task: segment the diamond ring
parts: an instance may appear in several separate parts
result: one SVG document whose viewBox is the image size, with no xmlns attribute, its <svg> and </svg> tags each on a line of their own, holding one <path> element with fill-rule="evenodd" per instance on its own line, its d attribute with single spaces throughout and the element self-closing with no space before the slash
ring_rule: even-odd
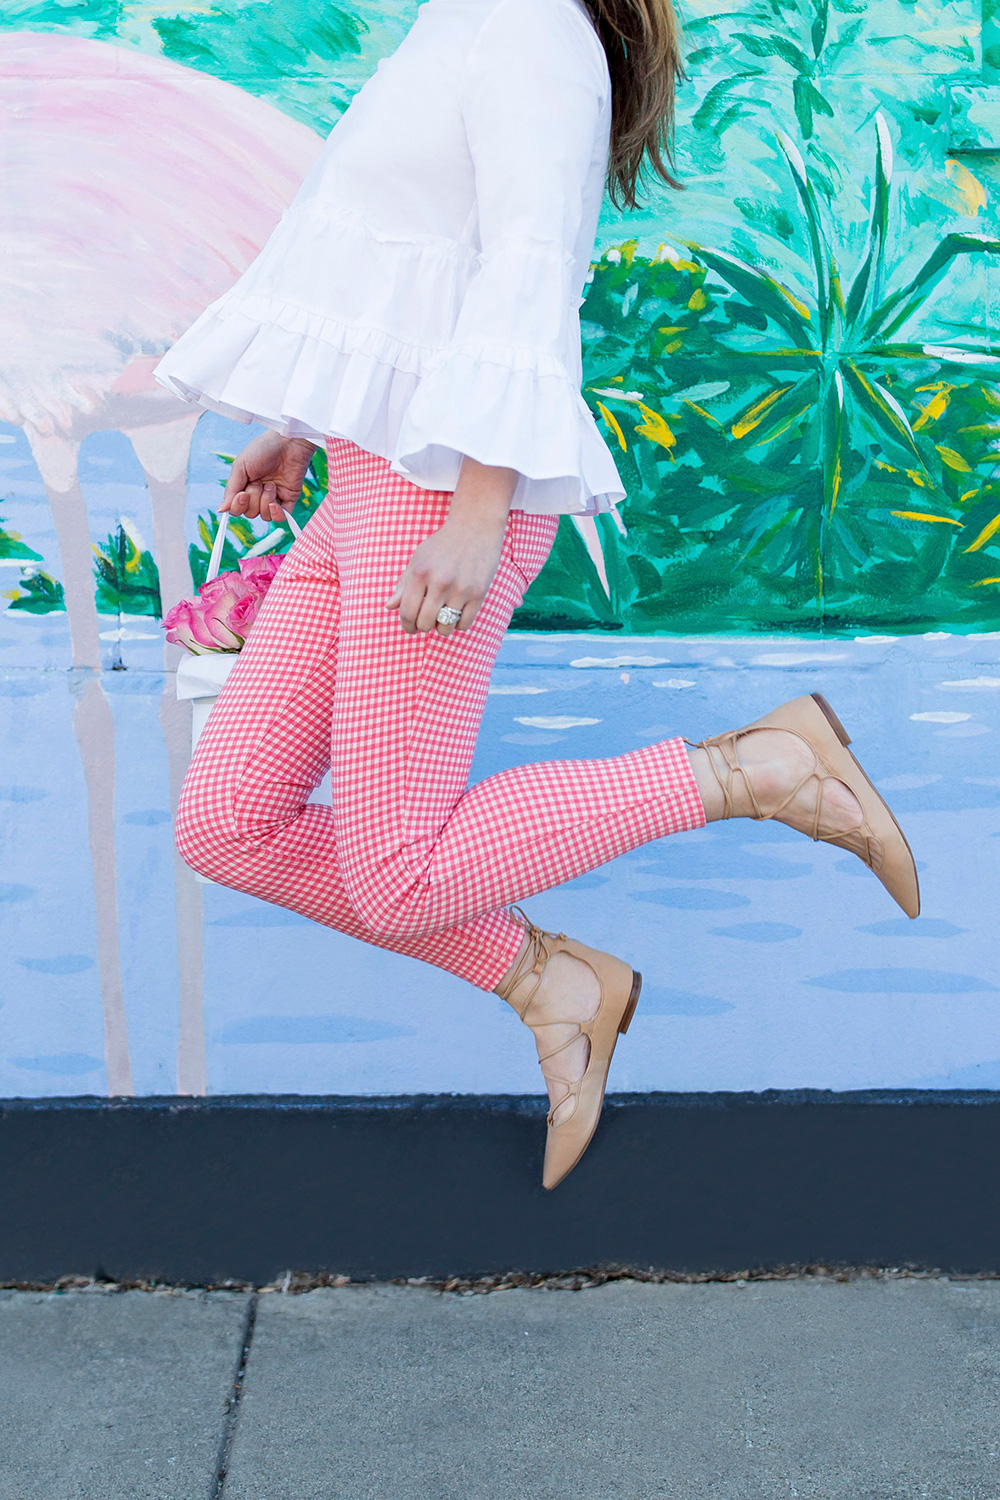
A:
<svg viewBox="0 0 1000 1500">
<path fill-rule="evenodd" d="M 461 610 L 445 605 L 440 608 L 436 616 L 436 620 L 438 624 L 454 626 L 458 623 L 461 617 Z"/>
</svg>

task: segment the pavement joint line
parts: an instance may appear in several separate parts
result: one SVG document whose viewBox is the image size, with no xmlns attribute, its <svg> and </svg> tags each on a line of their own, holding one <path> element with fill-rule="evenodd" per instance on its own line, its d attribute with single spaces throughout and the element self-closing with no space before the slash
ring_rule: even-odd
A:
<svg viewBox="0 0 1000 1500">
<path fill-rule="evenodd" d="M 221 1500 L 224 1495 L 229 1466 L 235 1441 L 246 1375 L 254 1337 L 259 1297 L 259 1292 L 253 1291 L 249 1296 L 240 1351 L 227 1404 L 216 1469 L 209 1494 L 209 1500 Z"/>
</svg>

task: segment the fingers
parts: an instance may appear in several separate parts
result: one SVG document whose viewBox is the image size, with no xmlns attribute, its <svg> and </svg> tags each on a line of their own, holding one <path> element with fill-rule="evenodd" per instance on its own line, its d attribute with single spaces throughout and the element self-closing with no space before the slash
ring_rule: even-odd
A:
<svg viewBox="0 0 1000 1500">
<path fill-rule="evenodd" d="M 482 601 L 480 600 L 474 600 L 468 602 L 462 609 L 462 613 L 459 622 L 455 625 L 454 629 L 460 631 L 468 629 L 474 622 L 478 614 Z"/>
<path fill-rule="evenodd" d="M 293 507 L 295 502 L 285 502 L 279 499 L 277 491 L 265 508 L 262 504 L 261 511 L 261 516 L 275 524 L 283 522 L 287 514 Z"/>
<path fill-rule="evenodd" d="M 439 585 L 435 587 L 428 587 L 424 595 L 416 620 L 416 628 L 421 631 L 431 631 L 437 628 L 443 632 L 449 628 L 437 625 L 437 615 L 445 601 L 446 590 Z"/>
<path fill-rule="evenodd" d="M 260 518 L 274 522 L 279 522 L 284 518 L 285 510 L 278 498 L 276 485 L 272 482 L 252 481 L 230 494 L 228 484 L 220 510 L 228 510 L 232 516 L 246 515 L 250 519 Z"/>
<path fill-rule="evenodd" d="M 463 607 L 461 601 L 448 598 L 446 589 L 441 585 L 429 585 L 419 572 L 412 572 L 408 569 L 402 576 L 386 604 L 386 609 L 398 611 L 401 628 L 408 634 L 436 632 L 442 635 L 451 635 L 456 628 L 464 628 L 470 606 Z M 460 621 L 454 625 L 439 624 L 437 620 L 438 613 L 444 603 L 462 611 Z M 473 616 L 478 605 L 471 607 Z"/>
<path fill-rule="evenodd" d="M 407 569 L 402 576 L 389 603 L 389 607 L 398 610 L 400 626 L 407 635 L 416 633 L 418 619 L 427 587 Z"/>
<path fill-rule="evenodd" d="M 233 462 L 225 488 L 223 501 L 219 507 L 220 511 L 230 511 L 236 498 L 244 492 L 248 481 L 248 475 L 246 465 L 242 455 L 238 455 Z"/>
<path fill-rule="evenodd" d="M 435 613 L 435 629 L 438 634 L 446 637 L 469 627 L 475 618 L 479 608 L 479 601 L 470 601 L 463 604 L 461 600 L 452 597 L 443 601 L 446 606 L 457 611 L 459 615 L 458 619 L 451 623 L 437 622 Z"/>
</svg>

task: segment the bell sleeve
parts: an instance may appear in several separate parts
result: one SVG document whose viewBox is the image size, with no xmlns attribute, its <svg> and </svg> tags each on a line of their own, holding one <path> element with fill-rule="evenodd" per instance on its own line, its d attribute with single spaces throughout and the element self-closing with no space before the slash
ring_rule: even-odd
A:
<svg viewBox="0 0 1000 1500">
<path fill-rule="evenodd" d="M 521 476 L 512 502 L 526 509 L 585 513 L 608 508 L 624 494 L 615 466 L 580 392 L 579 286 L 593 246 L 577 244 L 597 206 L 586 204 L 587 181 L 602 180 L 607 155 L 609 83 L 601 43 L 575 0 L 501 0 L 482 25 L 468 56 L 460 100 L 474 171 L 481 253 L 448 346 L 432 355 L 402 420 L 394 467 L 416 483 L 432 489 L 453 490 L 465 454 L 485 464 L 512 468 Z"/>
</svg>

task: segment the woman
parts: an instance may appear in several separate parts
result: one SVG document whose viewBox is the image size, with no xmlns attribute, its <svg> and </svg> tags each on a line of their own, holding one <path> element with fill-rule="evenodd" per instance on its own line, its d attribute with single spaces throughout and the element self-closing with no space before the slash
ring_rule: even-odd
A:
<svg viewBox="0 0 1000 1500">
<path fill-rule="evenodd" d="M 604 761 L 555 761 L 516 767 L 468 789 L 467 778 L 494 660 L 513 610 L 547 558 L 560 514 L 606 511 L 624 496 L 614 464 L 582 399 L 578 317 L 606 179 L 617 202 L 632 206 L 644 163 L 670 183 L 667 151 L 679 57 L 671 0 L 477 0 L 428 0 L 401 46 L 357 95 L 259 258 L 161 361 L 157 378 L 192 402 L 270 428 L 237 457 L 220 509 L 275 521 L 297 500 L 313 448 L 326 441 L 331 491 L 289 553 L 202 736 L 180 798 L 176 834 L 182 857 L 203 874 L 364 940 L 442 967 L 507 1000 L 533 1032 L 551 1098 L 543 1182 L 553 1188 L 580 1159 L 598 1122 L 612 1052 L 638 1001 L 640 977 L 622 960 L 536 928 L 508 904 L 566 881 L 650 840 L 723 817 L 772 817 L 856 852 L 914 917 L 919 901 L 913 858 L 890 812 L 846 748 L 847 737 L 821 700 L 801 697 L 742 729 L 692 746 L 678 738 Z M 332 764 L 332 808 L 307 802 Z"/>
</svg>

